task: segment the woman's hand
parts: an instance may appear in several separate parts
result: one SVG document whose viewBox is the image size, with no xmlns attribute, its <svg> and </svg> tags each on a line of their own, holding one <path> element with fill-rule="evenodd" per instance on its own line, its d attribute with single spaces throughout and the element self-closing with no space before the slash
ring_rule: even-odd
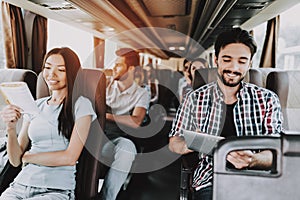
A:
<svg viewBox="0 0 300 200">
<path fill-rule="evenodd" d="M 30 153 L 31 152 L 27 151 L 23 154 L 22 159 L 23 164 L 24 163 L 28 163 L 28 158 L 30 154 Z"/>
<path fill-rule="evenodd" d="M 30 153 L 31 152 L 27 151 L 23 154 L 22 159 L 22 165 L 23 167 L 27 165 L 29 163 L 29 159 Z"/>
<path fill-rule="evenodd" d="M 14 105 L 6 105 L 8 106 L 4 107 L 0 113 L 2 119 L 5 124 L 7 129 L 12 129 L 16 127 L 17 120 L 18 121 L 21 117 L 21 115 L 22 109 Z"/>
</svg>

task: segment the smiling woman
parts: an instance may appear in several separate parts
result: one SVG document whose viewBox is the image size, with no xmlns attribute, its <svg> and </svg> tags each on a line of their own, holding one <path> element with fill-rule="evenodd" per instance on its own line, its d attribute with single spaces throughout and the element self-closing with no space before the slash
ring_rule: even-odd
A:
<svg viewBox="0 0 300 200">
<path fill-rule="evenodd" d="M 15 105 L 8 105 L 1 110 L 1 117 L 6 126 L 7 138 L 7 151 L 10 163 L 16 167 L 22 165 L 21 171 L 14 180 L 13 184 L 1 194 L 0 199 L 2 200 L 19 198 L 24 199 L 30 198 L 43 199 L 47 198 L 54 199 L 74 199 L 76 182 L 75 177 L 76 165 L 83 148 L 88 135 L 91 123 L 96 117 L 91 101 L 76 90 L 76 79 L 77 75 L 81 70 L 79 58 L 70 48 L 54 48 L 46 54 L 43 64 L 42 73 L 45 80 L 51 92 L 51 96 L 38 99 L 36 102 L 39 112 L 34 114 L 21 114 L 21 108 Z M 24 118 L 21 130 L 19 134 L 15 125 L 22 115 Z M 35 192 L 27 193 L 28 188 Z M 55 177 L 59 177 L 65 181 L 62 182 Z M 75 98 L 75 102 L 71 101 Z"/>
</svg>

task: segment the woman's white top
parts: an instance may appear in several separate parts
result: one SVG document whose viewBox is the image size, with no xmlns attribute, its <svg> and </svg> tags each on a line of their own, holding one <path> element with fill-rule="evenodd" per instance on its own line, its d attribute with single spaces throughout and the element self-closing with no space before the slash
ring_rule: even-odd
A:
<svg viewBox="0 0 300 200">
<path fill-rule="evenodd" d="M 46 97 L 36 101 L 39 108 L 41 110 L 39 114 L 35 116 L 24 116 L 24 120 L 29 120 L 30 122 L 28 134 L 31 144 L 30 153 L 61 151 L 67 149 L 69 142 L 67 138 L 58 133 L 58 117 L 63 105 L 50 105 L 46 102 L 51 97 Z M 75 190 L 75 178 L 76 166 L 63 166 L 51 167 L 33 164 L 29 164 L 24 167 L 15 179 L 16 182 L 22 185 L 45 188 L 52 188 L 66 190 Z M 74 116 L 75 121 L 84 116 L 91 115 L 92 117 L 92 121 L 96 119 L 96 115 L 91 104 L 90 100 L 84 97 L 80 96 L 75 103 Z"/>
</svg>

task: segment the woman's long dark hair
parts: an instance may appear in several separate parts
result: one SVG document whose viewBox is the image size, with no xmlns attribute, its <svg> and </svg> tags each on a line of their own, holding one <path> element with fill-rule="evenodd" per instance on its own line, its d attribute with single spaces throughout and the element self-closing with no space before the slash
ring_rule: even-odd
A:
<svg viewBox="0 0 300 200">
<path fill-rule="evenodd" d="M 45 55 L 43 64 L 42 69 L 44 69 L 46 60 L 52 55 L 61 55 L 63 58 L 65 63 L 66 73 L 66 78 L 67 94 L 65 98 L 62 103 L 63 103 L 63 106 L 58 118 L 58 129 L 59 133 L 60 133 L 68 139 L 70 139 L 72 132 L 72 131 L 74 124 L 74 120 L 73 109 L 74 103 L 77 99 L 78 98 L 78 94 L 75 90 L 73 93 L 74 84 L 77 76 L 78 71 L 82 68 L 81 67 L 80 61 L 76 53 L 69 48 L 65 47 L 61 47 L 63 48 L 55 48 L 51 50 Z M 74 99 L 75 101 L 72 100 Z"/>
</svg>

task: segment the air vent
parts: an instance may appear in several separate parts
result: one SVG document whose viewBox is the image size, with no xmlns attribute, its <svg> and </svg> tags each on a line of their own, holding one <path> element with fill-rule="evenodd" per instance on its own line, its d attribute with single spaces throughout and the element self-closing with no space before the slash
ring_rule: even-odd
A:
<svg viewBox="0 0 300 200">
<path fill-rule="evenodd" d="M 183 16 L 188 15 L 190 14 L 191 4 L 191 0 L 140 0 L 142 4 L 146 10 L 149 16 L 156 17 L 168 17 Z"/>
<path fill-rule="evenodd" d="M 41 6 L 48 8 L 51 10 L 71 10 L 76 9 L 72 4 L 64 0 L 28 0 L 30 1 Z"/>
<path fill-rule="evenodd" d="M 77 9 L 75 7 L 71 6 L 65 6 L 63 7 L 49 7 L 50 10 L 70 10 Z"/>
</svg>

